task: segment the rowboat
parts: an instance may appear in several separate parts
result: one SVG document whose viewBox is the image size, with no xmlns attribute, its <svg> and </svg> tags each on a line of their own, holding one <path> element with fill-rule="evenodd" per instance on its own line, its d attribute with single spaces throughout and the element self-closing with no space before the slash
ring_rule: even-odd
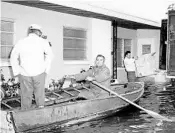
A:
<svg viewBox="0 0 175 133">
<path fill-rule="evenodd" d="M 117 96 L 109 92 L 109 96 L 90 99 L 86 99 L 85 97 L 79 97 L 79 92 L 87 92 L 92 91 L 88 87 L 88 85 L 83 84 L 73 87 L 69 87 L 62 89 L 56 89 L 52 91 L 47 91 L 46 93 L 45 106 L 42 108 L 36 108 L 34 103 L 32 108 L 28 110 L 20 110 L 20 97 L 15 97 L 4 99 L 2 99 L 1 104 L 1 131 L 10 133 L 19 132 L 30 132 L 33 130 L 38 130 L 43 128 L 49 125 L 51 126 L 56 125 L 63 126 L 67 126 L 88 121 L 99 118 L 103 118 L 113 114 L 121 110 L 129 105 L 129 103 Z M 124 85 L 120 84 L 112 84 L 110 89 L 117 93 L 123 97 L 133 102 L 137 102 L 142 95 L 143 95 L 144 91 L 144 82 L 137 82 L 135 83 L 129 83 Z"/>
</svg>

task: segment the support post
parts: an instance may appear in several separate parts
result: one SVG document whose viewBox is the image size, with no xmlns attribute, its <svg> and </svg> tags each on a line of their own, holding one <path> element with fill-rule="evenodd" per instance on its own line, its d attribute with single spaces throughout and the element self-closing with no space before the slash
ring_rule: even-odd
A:
<svg viewBox="0 0 175 133">
<path fill-rule="evenodd" d="M 115 20 L 114 19 L 112 23 L 113 31 L 113 41 L 112 39 L 113 43 L 113 48 L 112 55 L 113 65 L 112 72 L 113 70 L 112 74 L 112 78 L 114 79 L 117 79 L 117 21 Z"/>
</svg>

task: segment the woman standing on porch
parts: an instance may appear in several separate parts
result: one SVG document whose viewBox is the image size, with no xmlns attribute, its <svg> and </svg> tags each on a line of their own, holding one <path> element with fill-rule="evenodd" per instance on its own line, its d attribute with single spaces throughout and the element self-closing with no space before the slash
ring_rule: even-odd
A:
<svg viewBox="0 0 175 133">
<path fill-rule="evenodd" d="M 126 51 L 125 53 L 124 64 L 127 74 L 128 83 L 129 82 L 135 82 L 136 80 L 136 75 L 135 71 L 136 71 L 135 59 L 133 58 L 131 58 L 131 52 L 130 51 Z"/>
</svg>

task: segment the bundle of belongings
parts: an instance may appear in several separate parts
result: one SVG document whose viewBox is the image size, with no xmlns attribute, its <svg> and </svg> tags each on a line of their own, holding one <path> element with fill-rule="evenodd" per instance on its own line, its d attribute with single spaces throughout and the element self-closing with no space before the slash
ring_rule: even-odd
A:
<svg viewBox="0 0 175 133">
<path fill-rule="evenodd" d="M 139 59 L 135 61 L 136 67 L 136 77 L 140 77 L 152 75 L 156 74 L 156 66 L 155 51 L 154 53 L 146 54 L 143 55 L 138 58 Z"/>
</svg>

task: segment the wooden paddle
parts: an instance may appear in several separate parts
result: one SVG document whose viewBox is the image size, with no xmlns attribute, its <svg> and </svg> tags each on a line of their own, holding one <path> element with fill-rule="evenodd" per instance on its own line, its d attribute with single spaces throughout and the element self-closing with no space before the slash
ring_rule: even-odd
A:
<svg viewBox="0 0 175 133">
<path fill-rule="evenodd" d="M 140 109 L 144 111 L 151 116 L 157 119 L 165 121 L 173 122 L 174 120 L 168 118 L 157 113 L 150 110 L 148 110 L 140 106 L 129 100 L 115 92 L 109 89 L 104 86 L 103 86 L 95 81 L 92 81 L 93 84 L 96 85 L 104 90 L 109 92 L 115 95 L 125 101 Z"/>
</svg>

